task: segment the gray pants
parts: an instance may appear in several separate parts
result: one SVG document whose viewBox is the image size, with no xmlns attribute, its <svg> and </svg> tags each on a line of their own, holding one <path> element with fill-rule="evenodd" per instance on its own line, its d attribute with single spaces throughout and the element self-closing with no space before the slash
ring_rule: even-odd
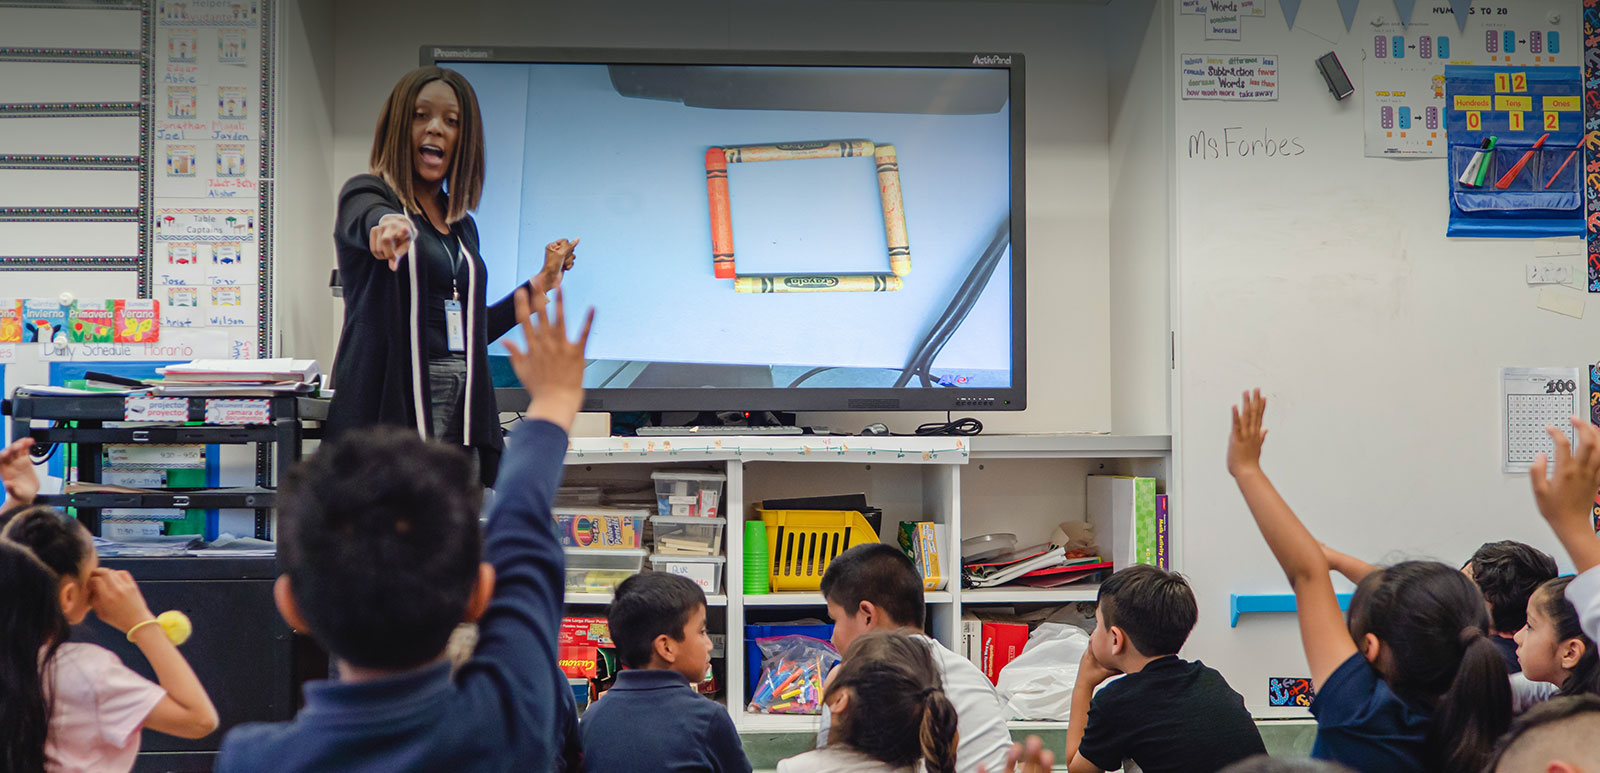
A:
<svg viewBox="0 0 1600 773">
<path fill-rule="evenodd" d="M 466 364 L 464 357 L 450 357 L 428 361 L 430 401 L 432 411 L 431 436 L 444 442 L 458 444 L 463 442 L 463 407 L 465 394 Z"/>
</svg>

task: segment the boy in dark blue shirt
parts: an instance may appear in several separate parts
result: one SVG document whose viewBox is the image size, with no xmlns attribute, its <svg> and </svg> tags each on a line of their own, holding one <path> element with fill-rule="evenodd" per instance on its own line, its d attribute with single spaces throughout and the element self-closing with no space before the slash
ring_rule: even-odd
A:
<svg viewBox="0 0 1600 773">
<path fill-rule="evenodd" d="M 293 629 L 310 632 L 339 662 L 342 680 L 306 684 L 305 705 L 292 722 L 237 726 L 224 740 L 216 768 L 220 773 L 322 771 L 541 771 L 554 766 L 566 682 L 557 669 L 556 644 L 564 590 L 564 560 L 549 507 L 562 475 L 568 431 L 582 400 L 581 382 L 588 323 L 576 343 L 567 340 L 559 295 L 553 321 L 530 321 L 525 290 L 515 303 L 528 352 L 508 344 L 512 364 L 532 398 L 525 423 L 514 432 L 502 463 L 486 539 L 480 548 L 478 521 L 481 498 L 470 459 L 458 449 L 421 440 L 412 432 L 391 428 L 352 432 L 288 473 L 279 499 L 283 523 L 279 551 L 286 573 L 278 579 L 275 601 Z M 474 656 L 452 674 L 444 654 L 450 633 L 463 619 L 480 624 Z"/>
<path fill-rule="evenodd" d="M 705 678 L 712 647 L 706 628 L 705 595 L 691 579 L 665 573 L 645 573 L 628 578 L 617 588 L 608 612 L 609 631 L 623 666 L 614 686 L 585 712 L 580 723 L 584 771 L 596 773 L 626 773 L 632 771 L 692 771 L 749 773 L 751 769 L 729 714 L 721 705 L 696 693 L 692 686 Z"/>
</svg>

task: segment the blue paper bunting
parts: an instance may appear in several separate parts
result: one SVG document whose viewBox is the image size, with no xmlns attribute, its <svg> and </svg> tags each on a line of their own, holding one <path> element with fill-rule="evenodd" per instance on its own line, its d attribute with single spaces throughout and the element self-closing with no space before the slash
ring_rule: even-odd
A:
<svg viewBox="0 0 1600 773">
<path fill-rule="evenodd" d="M 1399 19 L 1403 26 L 1408 27 L 1412 17 L 1416 0 L 1394 0 Z"/>
<path fill-rule="evenodd" d="M 1351 29 L 1359 0 L 1338 0 L 1338 4 L 1346 26 L 1347 32 Z"/>
<path fill-rule="evenodd" d="M 1288 28 L 1292 30 L 1294 26 L 1294 22 L 1301 4 L 1301 0 L 1279 0 L 1280 6 L 1285 18 Z"/>
<path fill-rule="evenodd" d="M 1464 32 L 1467 21 L 1471 0 L 1450 0 L 1450 6 L 1458 24 L 1459 31 Z"/>
</svg>

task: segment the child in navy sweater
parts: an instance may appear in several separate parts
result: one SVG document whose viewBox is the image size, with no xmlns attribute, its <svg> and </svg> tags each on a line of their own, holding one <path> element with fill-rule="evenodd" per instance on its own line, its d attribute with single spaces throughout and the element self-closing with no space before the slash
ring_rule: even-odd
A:
<svg viewBox="0 0 1600 773">
<path fill-rule="evenodd" d="M 352 432 L 289 473 L 279 498 L 283 528 L 278 550 L 285 569 L 275 588 L 278 607 L 293 629 L 310 632 L 339 662 L 342 681 L 307 684 L 304 707 L 290 723 L 241 725 L 224 738 L 217 771 L 476 771 L 549 770 L 554 764 L 566 684 L 557 667 L 556 644 L 563 603 L 564 560 L 549 506 L 562 477 L 568 430 L 582 402 L 581 382 L 588 322 L 576 343 L 567 340 L 559 295 L 553 320 L 530 321 L 527 291 L 519 291 L 516 306 L 528 352 L 507 343 L 513 366 L 532 398 L 525 423 L 513 432 L 501 469 L 486 537 L 480 549 L 478 522 L 481 495 L 466 453 L 394 428 Z M 478 621 L 480 631 L 474 655 L 452 675 L 445 651 L 450 632 L 463 620 Z"/>
<path fill-rule="evenodd" d="M 584 713 L 580 725 L 583 770 L 598 773 L 626 773 L 630 771 L 692 771 L 749 773 L 751 768 L 729 714 L 721 705 L 697 693 L 691 686 L 705 678 L 713 646 L 706 628 L 705 594 L 692 580 L 673 574 L 654 572 L 632 576 L 618 586 L 608 612 L 609 631 L 623 667 L 613 687 Z"/>
</svg>

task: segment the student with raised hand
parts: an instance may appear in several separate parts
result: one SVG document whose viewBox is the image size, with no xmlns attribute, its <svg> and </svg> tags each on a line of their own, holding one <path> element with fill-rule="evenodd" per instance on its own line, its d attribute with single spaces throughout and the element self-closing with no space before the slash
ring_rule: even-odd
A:
<svg viewBox="0 0 1600 773">
<path fill-rule="evenodd" d="M 1490 623 L 1482 595 L 1472 581 L 1455 568 L 1437 562 L 1409 561 L 1371 572 L 1361 581 L 1352 599 L 1348 625 L 1341 615 L 1322 548 L 1275 489 L 1260 466 L 1266 402 L 1255 389 L 1234 410 L 1226 462 L 1262 534 L 1293 588 L 1297 603 L 1299 627 L 1316 694 L 1310 709 L 1319 726 L 1312 757 L 1334 761 L 1362 771 L 1479 770 L 1489 761 L 1493 744 L 1510 723 L 1511 699 L 1507 670 L 1496 648 L 1486 636 Z M 1599 453 L 1594 466 L 1600 472 Z"/>
<path fill-rule="evenodd" d="M 1534 496 L 1539 510 L 1573 560 L 1580 575 L 1566 587 L 1565 595 L 1578 611 L 1583 633 L 1593 641 L 1600 641 L 1600 573 L 1594 570 L 1600 563 L 1600 542 L 1591 519 L 1596 493 L 1600 488 L 1600 429 L 1576 416 L 1570 419 L 1578 438 L 1577 449 L 1571 447 L 1564 433 L 1554 427 L 1546 428 L 1554 444 L 1554 471 L 1548 472 L 1549 458 L 1541 452 L 1529 471 Z"/>
<path fill-rule="evenodd" d="M 563 475 L 568 429 L 581 405 L 584 350 L 593 314 L 575 342 L 566 339 L 563 301 L 557 296 L 553 321 L 542 311 L 530 321 L 528 293 L 520 290 L 515 303 L 526 351 L 507 342 L 511 363 L 531 397 L 527 418 L 510 437 L 485 538 L 480 544 L 478 523 L 481 492 L 466 453 L 396 428 L 363 430 L 327 445 L 288 473 L 281 490 L 279 557 L 287 571 L 278 579 L 274 600 L 292 628 L 312 634 L 339 662 L 342 681 L 307 683 L 304 706 L 291 722 L 239 726 L 225 737 L 216 767 L 219 772 L 379 771 L 474 771 L 549 770 L 555 763 L 566 681 L 557 667 L 557 634 L 563 608 L 564 556 L 549 508 Z M 445 652 L 451 631 L 465 619 L 480 623 L 474 655 L 453 674 Z"/>
<path fill-rule="evenodd" d="M 822 701 L 829 707 L 832 723 L 826 746 L 778 762 L 777 773 L 933 773 L 956 773 L 957 713 L 944 691 L 940 668 L 927 646 L 911 636 L 895 632 L 874 632 L 855 637 L 825 686 Z"/>
<path fill-rule="evenodd" d="M 1577 610 L 1564 594 L 1573 577 L 1560 577 L 1544 584 L 1530 595 L 1526 609 L 1524 627 L 1516 633 L 1517 654 L 1522 666 L 1521 673 L 1511 676 L 1515 707 L 1519 712 L 1554 695 L 1600 694 L 1600 658 L 1594 642 L 1582 632 Z"/>
</svg>

